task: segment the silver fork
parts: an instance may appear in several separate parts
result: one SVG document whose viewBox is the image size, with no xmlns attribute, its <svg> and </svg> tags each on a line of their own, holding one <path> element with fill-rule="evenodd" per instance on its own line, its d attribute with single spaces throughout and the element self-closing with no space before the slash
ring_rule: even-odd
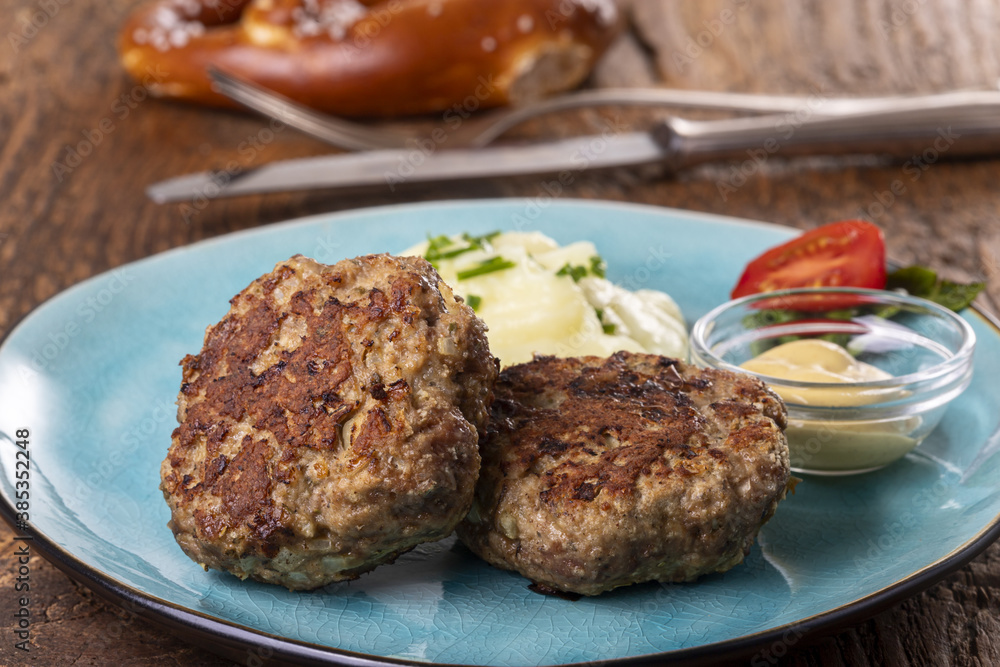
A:
<svg viewBox="0 0 1000 667">
<path fill-rule="evenodd" d="M 489 112 L 463 119 L 457 128 L 445 130 L 448 148 L 474 148 L 486 146 L 512 128 L 532 118 L 574 108 L 622 105 L 717 110 L 762 114 L 785 113 L 816 117 L 832 117 L 872 112 L 912 109 L 916 106 L 963 103 L 974 101 L 1000 103 L 1000 91 L 993 89 L 962 90 L 928 95 L 830 99 L 819 96 L 784 96 L 649 88 L 588 90 L 559 96 L 528 105 Z M 397 127 L 367 124 L 321 113 L 299 104 L 277 93 L 229 72 L 210 67 L 208 72 L 216 91 L 250 109 L 277 120 L 338 148 L 356 151 L 407 148 L 426 135 L 400 131 Z"/>
</svg>

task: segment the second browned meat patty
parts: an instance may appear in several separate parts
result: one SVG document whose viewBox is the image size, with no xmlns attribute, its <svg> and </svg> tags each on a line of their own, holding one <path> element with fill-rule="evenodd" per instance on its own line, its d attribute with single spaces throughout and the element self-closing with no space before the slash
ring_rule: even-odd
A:
<svg viewBox="0 0 1000 667">
<path fill-rule="evenodd" d="M 621 352 L 607 359 L 594 357 L 563 359 L 544 357 L 503 370 L 497 383 L 490 424 L 480 442 L 483 464 L 472 511 L 458 529 L 461 540 L 486 561 L 558 590 L 591 595 L 642 581 L 683 582 L 707 573 L 727 570 L 742 561 L 762 524 L 771 517 L 790 480 L 784 405 L 764 384 L 747 375 L 697 368 L 666 357 Z"/>
</svg>

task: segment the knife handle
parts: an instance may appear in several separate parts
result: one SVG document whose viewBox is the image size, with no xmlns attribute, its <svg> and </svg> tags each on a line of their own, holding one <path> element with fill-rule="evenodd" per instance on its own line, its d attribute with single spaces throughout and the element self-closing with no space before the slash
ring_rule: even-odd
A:
<svg viewBox="0 0 1000 667">
<path fill-rule="evenodd" d="M 1000 152 L 1000 103 L 971 94 L 965 99 L 950 99 L 931 102 L 914 107 L 903 104 L 899 107 L 839 116 L 822 116 L 822 102 L 813 109 L 806 106 L 799 112 L 713 121 L 691 121 L 673 117 L 657 125 L 651 133 L 665 153 L 667 165 L 676 170 L 711 161 L 751 159 L 758 162 L 772 156 L 874 154 L 903 159 L 920 159 L 931 164 L 946 155 L 950 157 L 981 155 Z"/>
</svg>

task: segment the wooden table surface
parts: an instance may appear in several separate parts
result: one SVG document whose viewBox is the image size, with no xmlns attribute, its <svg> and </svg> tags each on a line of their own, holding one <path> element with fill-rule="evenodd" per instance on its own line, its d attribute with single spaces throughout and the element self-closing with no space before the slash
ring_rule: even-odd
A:
<svg viewBox="0 0 1000 667">
<path fill-rule="evenodd" d="M 155 205 L 143 197 L 144 186 L 159 179 L 237 161 L 246 167 L 281 158 L 327 152 L 324 147 L 288 128 L 248 151 L 245 144 L 265 126 L 257 118 L 146 99 L 145 90 L 126 79 L 115 58 L 114 35 L 134 0 L 0 0 L 6 35 L 0 45 L 0 335 L 45 299 L 93 274 L 193 241 L 308 214 L 413 200 L 541 195 L 540 181 L 528 178 L 394 195 L 386 192 L 350 198 L 319 192 L 214 200 L 194 213 L 180 205 Z M 680 88 L 834 96 L 939 91 L 960 87 L 995 85 L 1000 75 L 1000 4 L 938 0 L 635 0 L 630 7 L 630 29 L 594 74 L 592 85 L 666 85 Z M 892 258 L 927 264 L 954 278 L 988 280 L 988 291 L 978 303 L 995 313 L 1000 299 L 1000 160 L 934 161 L 916 178 L 896 165 L 871 160 L 786 162 L 778 155 L 751 172 L 740 186 L 722 193 L 718 183 L 731 182 L 732 166 L 718 165 L 671 177 L 652 169 L 580 175 L 563 196 L 647 203 L 771 221 L 801 228 L 864 215 L 884 228 Z M 996 545 L 933 587 L 851 628 L 777 648 L 783 665 L 1000 665 L 1000 548 Z M 36 556 L 32 561 L 32 663 L 48 665 L 220 665 L 231 663 L 181 641 L 131 612 L 106 603 Z M 521 134 L 542 137 L 598 130 L 607 124 L 642 127 L 664 112 L 609 110 L 570 113 L 531 124 Z M 13 650 L 15 551 L 12 532 L 3 525 L 0 538 L 0 664 L 21 664 L 25 655 Z M 895 181 L 905 187 L 887 202 Z"/>
</svg>

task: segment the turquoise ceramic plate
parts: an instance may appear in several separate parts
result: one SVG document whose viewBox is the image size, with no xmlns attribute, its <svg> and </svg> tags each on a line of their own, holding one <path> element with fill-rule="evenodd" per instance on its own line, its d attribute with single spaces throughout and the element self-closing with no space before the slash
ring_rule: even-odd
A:
<svg viewBox="0 0 1000 667">
<path fill-rule="evenodd" d="M 192 639 L 250 664 L 267 657 L 311 663 L 367 664 L 424 662 L 481 665 L 547 665 L 593 661 L 662 662 L 665 658 L 694 660 L 758 651 L 765 665 L 816 629 L 854 620 L 926 586 L 983 550 L 1000 530 L 999 456 L 984 456 L 1000 414 L 1000 330 L 976 311 L 965 312 L 979 339 L 973 384 L 949 409 L 939 429 L 915 452 L 881 472 L 850 478 L 808 478 L 778 510 L 744 564 L 690 585 L 641 585 L 573 602 L 532 593 L 522 578 L 487 566 L 452 541 L 429 545 L 357 580 L 305 595 L 202 570 L 182 554 L 165 525 L 169 514 L 158 489 L 158 470 L 174 425 L 174 401 L 180 380 L 179 359 L 200 349 L 204 328 L 226 313 L 229 298 L 278 261 L 300 252 L 328 262 L 363 253 L 401 250 L 430 233 L 536 228 L 563 242 L 592 239 L 608 262 L 610 278 L 625 285 L 665 289 L 677 299 L 690 322 L 724 300 L 748 258 L 795 233 L 790 229 L 672 210 L 606 203 L 505 200 L 392 207 L 322 216 L 224 237 L 155 256 L 79 284 L 38 308 L 10 334 L 0 350 L 0 486 L 4 515 L 13 522 L 18 464 L 17 430 L 30 430 L 30 529 L 35 547 L 76 578 Z"/>
</svg>

